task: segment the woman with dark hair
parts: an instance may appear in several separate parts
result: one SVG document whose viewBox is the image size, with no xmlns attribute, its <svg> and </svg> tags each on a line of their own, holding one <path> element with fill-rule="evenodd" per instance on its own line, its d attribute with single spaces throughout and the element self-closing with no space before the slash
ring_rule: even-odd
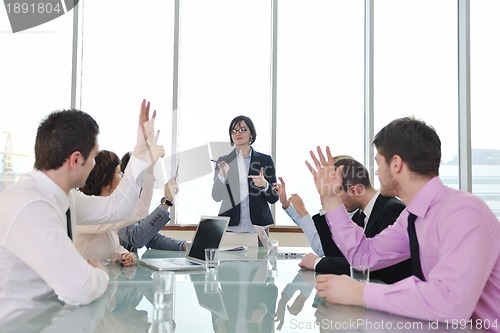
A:
<svg viewBox="0 0 500 333">
<path fill-rule="evenodd" d="M 230 154 L 218 158 L 214 178 L 212 193 L 213 199 L 218 202 L 222 201 L 219 215 L 230 217 L 228 231 L 255 233 L 254 225 L 265 227 L 274 223 L 269 206 L 278 200 L 278 195 L 273 189 L 276 179 L 274 164 L 271 156 L 255 151 L 251 145 L 255 142 L 257 134 L 255 127 L 251 119 L 245 116 L 238 116 L 231 121 L 228 132 L 231 145 L 236 147 Z"/>
<path fill-rule="evenodd" d="M 126 266 L 135 265 L 136 261 L 135 255 L 119 245 L 117 231 L 121 224 L 125 223 L 129 224 L 134 221 L 127 220 L 127 221 L 109 224 L 99 225 L 77 225 L 74 240 L 75 245 L 78 250 L 85 259 L 92 259 L 117 261 Z M 122 174 L 120 168 L 120 159 L 115 153 L 106 150 L 102 150 L 95 156 L 95 165 L 88 177 L 85 184 L 80 191 L 88 195 L 101 196 L 109 196 L 115 189 L 121 181 Z"/>
<path fill-rule="evenodd" d="M 75 245 L 84 258 L 114 261 L 118 261 L 125 266 L 136 265 L 136 256 L 131 249 L 126 249 L 120 245 L 118 233 L 118 229 L 134 224 L 141 223 L 143 218 L 148 215 L 149 207 L 151 202 L 154 179 L 151 166 L 146 173 L 143 182 L 143 189 L 135 210 L 130 219 L 115 223 L 103 225 L 80 225 L 76 227 Z M 120 167 L 120 159 L 116 154 L 110 151 L 101 150 L 95 158 L 95 166 L 88 178 L 85 185 L 79 190 L 88 195 L 103 196 L 109 196 L 115 189 L 121 180 L 122 173 Z M 165 186 L 165 196 L 170 204 L 173 200 L 173 196 L 177 191 L 177 186 L 175 179 L 171 179 Z M 157 214 L 151 214 L 151 220 L 155 223 L 146 223 L 152 228 L 159 224 L 159 228 L 163 227 L 160 216 L 169 216 L 168 210 L 169 206 L 165 203 L 163 209 L 167 213 Z M 170 250 L 182 250 L 184 246 L 182 241 L 173 240 Z"/>
</svg>

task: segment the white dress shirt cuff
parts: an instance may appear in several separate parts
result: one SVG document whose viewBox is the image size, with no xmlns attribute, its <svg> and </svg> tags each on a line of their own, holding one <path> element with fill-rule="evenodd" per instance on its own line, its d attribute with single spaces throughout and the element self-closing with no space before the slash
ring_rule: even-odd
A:
<svg viewBox="0 0 500 333">
<path fill-rule="evenodd" d="M 316 265 L 317 267 L 318 263 L 324 258 L 320 257 L 316 259 L 314 263 L 314 270 L 316 270 Z"/>
<path fill-rule="evenodd" d="M 227 176 L 223 176 L 219 173 L 218 172 L 218 177 L 221 182 L 224 183 L 226 182 L 227 178 Z"/>
</svg>

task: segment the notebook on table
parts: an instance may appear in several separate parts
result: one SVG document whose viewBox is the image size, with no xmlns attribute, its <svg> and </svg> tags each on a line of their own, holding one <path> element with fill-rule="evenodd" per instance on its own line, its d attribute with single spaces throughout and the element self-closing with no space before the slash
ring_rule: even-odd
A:
<svg viewBox="0 0 500 333">
<path fill-rule="evenodd" d="M 154 269 L 162 271 L 167 270 L 171 270 L 175 271 L 182 270 L 205 269 L 205 248 L 219 248 L 230 219 L 229 217 L 217 216 L 201 216 L 200 221 L 194 235 L 190 249 L 186 256 L 181 258 L 155 258 L 141 259 L 139 262 L 148 266 Z"/>
</svg>

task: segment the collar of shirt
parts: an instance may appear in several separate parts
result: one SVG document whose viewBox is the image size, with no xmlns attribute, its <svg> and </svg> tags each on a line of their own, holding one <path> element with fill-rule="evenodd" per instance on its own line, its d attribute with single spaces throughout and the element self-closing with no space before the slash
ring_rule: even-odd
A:
<svg viewBox="0 0 500 333">
<path fill-rule="evenodd" d="M 250 149 L 250 151 L 248 155 L 249 156 L 242 156 L 239 151 L 238 149 L 235 149 L 236 154 L 237 158 L 242 158 L 246 160 L 251 158 L 253 150 L 251 146 Z"/>
<path fill-rule="evenodd" d="M 429 181 L 420 189 L 407 206 L 407 210 L 412 213 L 419 217 L 424 218 L 426 215 L 430 207 L 435 199 L 437 194 L 445 187 L 441 180 L 436 176 Z"/>
<path fill-rule="evenodd" d="M 39 188 L 43 190 L 45 196 L 54 198 L 55 201 L 60 209 L 61 212 L 65 213 L 69 206 L 69 196 L 51 179 L 43 172 L 38 170 L 34 170 L 31 174 L 31 176 L 34 180 Z"/>
<path fill-rule="evenodd" d="M 370 216 L 374 206 L 377 199 L 380 194 L 380 192 L 378 189 L 377 191 L 373 197 L 371 199 L 366 206 L 362 211 L 363 211 L 366 217 L 365 218 L 365 227 L 369 220 L 369 218 Z"/>
</svg>

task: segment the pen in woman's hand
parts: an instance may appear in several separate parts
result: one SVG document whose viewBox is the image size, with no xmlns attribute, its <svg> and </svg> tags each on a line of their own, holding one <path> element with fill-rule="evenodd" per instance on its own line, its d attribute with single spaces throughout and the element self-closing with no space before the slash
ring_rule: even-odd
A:
<svg viewBox="0 0 500 333">
<path fill-rule="evenodd" d="M 216 160 L 212 159 L 211 160 L 211 161 L 216 163 L 220 163 L 221 161 Z"/>
</svg>

